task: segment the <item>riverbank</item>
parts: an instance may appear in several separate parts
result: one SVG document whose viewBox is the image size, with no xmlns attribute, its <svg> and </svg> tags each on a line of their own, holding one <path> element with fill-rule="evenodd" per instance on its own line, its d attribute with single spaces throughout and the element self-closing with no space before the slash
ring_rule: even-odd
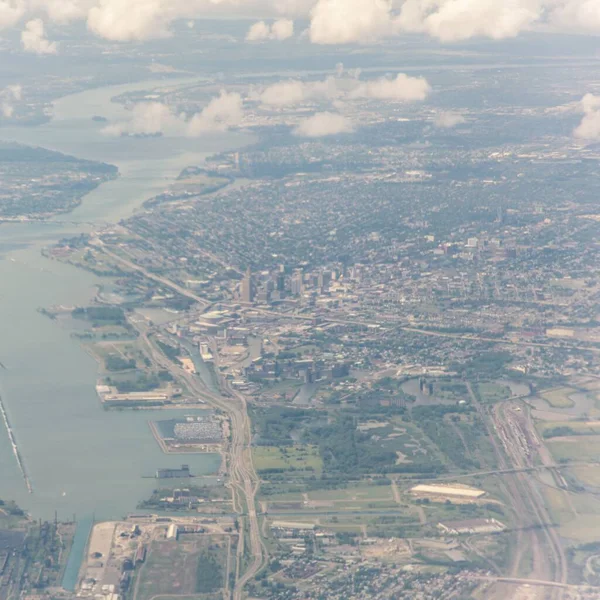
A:
<svg viewBox="0 0 600 600">
<path fill-rule="evenodd" d="M 79 341 L 36 310 L 41 306 L 88 305 L 102 282 L 96 275 L 41 256 L 41 249 L 67 237 L 75 237 L 130 216 L 144 201 L 161 193 L 190 165 L 202 165 L 206 156 L 248 145 L 255 138 L 239 132 L 217 132 L 199 139 L 179 138 L 134 139 L 109 138 L 101 133 L 102 124 L 91 120 L 94 114 L 116 119 L 125 109 L 110 99 L 130 89 L 151 89 L 156 81 L 123 86 L 111 86 L 66 97 L 55 103 L 55 118 L 38 128 L 0 128 L 0 139 L 43 147 L 87 159 L 111 163 L 119 167 L 120 177 L 99 186 L 83 198 L 83 203 L 66 217 L 39 222 L 3 223 L 0 238 L 0 276 L 3 282 L 0 303 L 3 331 L 0 340 L 0 359 L 7 368 L 0 371 L 0 392 L 28 475 L 35 484 L 35 493 L 30 495 L 14 456 L 6 428 L 0 428 L 0 496 L 14 499 L 35 518 L 53 519 L 56 510 L 60 518 L 76 514 L 79 522 L 94 515 L 98 519 L 120 518 L 135 509 L 140 499 L 151 494 L 153 482 L 141 477 L 159 467 L 179 467 L 180 457 L 161 453 L 147 425 L 148 419 L 165 415 L 164 411 L 103 411 L 96 394 L 97 364 L 80 346 Z M 197 474 L 217 473 L 222 460 L 218 454 L 190 455 L 190 467 Z M 190 411 L 188 407 L 168 409 L 173 416 Z M 174 82 L 158 81 L 158 85 L 178 85 Z"/>
</svg>

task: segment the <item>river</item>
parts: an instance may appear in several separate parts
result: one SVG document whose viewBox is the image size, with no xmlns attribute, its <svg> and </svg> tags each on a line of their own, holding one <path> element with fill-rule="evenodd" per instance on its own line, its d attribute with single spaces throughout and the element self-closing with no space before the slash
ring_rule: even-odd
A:
<svg viewBox="0 0 600 600">
<path fill-rule="evenodd" d="M 134 510 L 138 501 L 148 496 L 157 482 L 141 477 L 160 468 L 188 462 L 196 475 L 216 471 L 221 460 L 217 455 L 165 456 L 151 434 L 147 421 L 176 411 L 103 411 L 95 392 L 97 365 L 67 332 L 35 309 L 57 304 L 85 304 L 91 299 L 100 280 L 94 275 L 42 257 L 40 249 L 62 238 L 95 228 L 93 224 L 112 223 L 130 215 L 145 200 L 164 190 L 185 166 L 200 164 L 209 154 L 250 144 L 255 138 L 241 132 L 217 133 L 194 139 L 180 137 L 146 138 L 109 138 L 101 132 L 105 124 L 91 120 L 97 114 L 113 120 L 122 117 L 125 110 L 110 99 L 124 92 L 179 85 L 195 80 L 161 80 L 96 89 L 64 97 L 55 103 L 53 121 L 36 128 L 0 128 L 0 139 L 33 145 L 119 166 L 121 176 L 89 193 L 78 208 L 47 223 L 0 224 L 0 363 L 0 392 L 35 493 L 29 494 L 15 460 L 5 428 L 0 426 L 0 498 L 13 499 L 36 518 L 53 518 L 55 509 L 64 520 L 76 513 L 78 520 L 118 518 Z"/>
</svg>

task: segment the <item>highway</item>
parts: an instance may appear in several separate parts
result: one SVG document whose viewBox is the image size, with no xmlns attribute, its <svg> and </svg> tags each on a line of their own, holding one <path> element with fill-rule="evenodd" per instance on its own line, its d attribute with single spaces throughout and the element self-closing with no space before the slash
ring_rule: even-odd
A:
<svg viewBox="0 0 600 600">
<path fill-rule="evenodd" d="M 595 353 L 600 353 L 600 347 L 595 346 L 581 345 L 574 346 L 565 344 L 544 342 L 531 342 L 490 337 L 479 335 L 471 335 L 448 333 L 423 329 L 415 327 L 385 323 L 393 325 L 392 329 L 426 336 L 447 338 L 475 342 L 487 342 L 517 346 L 561 349 L 584 350 Z M 89 243 L 93 246 L 100 249 L 114 260 L 133 270 L 138 271 L 148 278 L 169 288 L 184 296 L 197 302 L 204 307 L 211 305 L 206 299 L 179 285 L 166 278 L 152 273 L 135 263 L 116 254 L 107 248 L 105 244 L 98 238 L 92 238 Z M 323 322 L 334 323 L 368 327 L 383 324 L 375 321 L 360 321 L 348 319 L 343 316 L 320 316 Z M 279 312 L 267 309 L 253 308 L 258 313 L 290 319 L 309 321 L 313 320 L 313 316 Z M 239 273 L 238 269 L 219 260 L 213 255 L 209 255 L 212 259 Z"/>
<path fill-rule="evenodd" d="M 144 322 L 135 322 L 134 325 L 140 334 L 140 338 L 153 360 L 162 368 L 169 370 L 173 376 L 185 382 L 191 392 L 204 399 L 208 403 L 224 412 L 230 420 L 231 440 L 227 451 L 228 473 L 233 495 L 234 508 L 240 515 L 240 548 L 246 543 L 246 533 L 243 528 L 245 521 L 248 521 L 248 530 L 250 561 L 245 571 L 239 577 L 233 590 L 233 600 L 242 600 L 245 585 L 256 576 L 268 562 L 268 553 L 262 535 L 256 505 L 256 496 L 260 485 L 260 481 L 253 464 L 251 446 L 252 436 L 250 419 L 248 414 L 246 398 L 240 393 L 231 389 L 227 380 L 219 375 L 218 363 L 215 363 L 215 372 L 219 377 L 221 393 L 217 394 L 207 389 L 199 378 L 171 361 L 153 344 L 150 338 L 152 332 Z"/>
<path fill-rule="evenodd" d="M 181 295 L 197 302 L 204 307 L 210 305 L 209 301 L 202 297 L 164 277 L 152 273 L 145 268 L 140 266 L 135 263 L 116 254 L 107 248 L 107 246 L 98 238 L 92 238 L 89 242 L 90 245 L 95 247 L 117 262 L 134 271 L 141 273 L 147 278 L 171 289 Z"/>
</svg>

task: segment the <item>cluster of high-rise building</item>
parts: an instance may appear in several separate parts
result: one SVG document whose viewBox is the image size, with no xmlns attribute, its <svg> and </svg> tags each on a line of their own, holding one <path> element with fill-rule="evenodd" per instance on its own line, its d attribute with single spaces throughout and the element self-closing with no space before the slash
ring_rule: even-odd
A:
<svg viewBox="0 0 600 600">
<path fill-rule="evenodd" d="M 281 265 L 275 272 L 264 272 L 253 274 L 250 268 L 246 270 L 239 287 L 239 298 L 241 302 L 248 304 L 256 303 L 266 304 L 291 298 L 298 299 L 306 294 L 308 298 L 326 293 L 331 282 L 338 279 L 341 274 L 341 270 L 337 268 L 329 269 L 321 269 L 305 272 L 303 268 L 288 269 L 285 265 Z"/>
</svg>

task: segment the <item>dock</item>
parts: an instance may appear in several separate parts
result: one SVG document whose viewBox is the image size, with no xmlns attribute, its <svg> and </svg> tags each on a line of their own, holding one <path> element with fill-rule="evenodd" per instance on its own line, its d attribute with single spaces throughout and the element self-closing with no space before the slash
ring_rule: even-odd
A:
<svg viewBox="0 0 600 600">
<path fill-rule="evenodd" d="M 15 458 L 24 479 L 28 491 L 31 495 L 33 492 L 33 487 L 30 479 L 26 471 L 25 466 L 17 445 L 14 434 L 9 421 L 3 401 L 0 395 L 0 411 L 4 425 L 5 425 Z"/>
</svg>

